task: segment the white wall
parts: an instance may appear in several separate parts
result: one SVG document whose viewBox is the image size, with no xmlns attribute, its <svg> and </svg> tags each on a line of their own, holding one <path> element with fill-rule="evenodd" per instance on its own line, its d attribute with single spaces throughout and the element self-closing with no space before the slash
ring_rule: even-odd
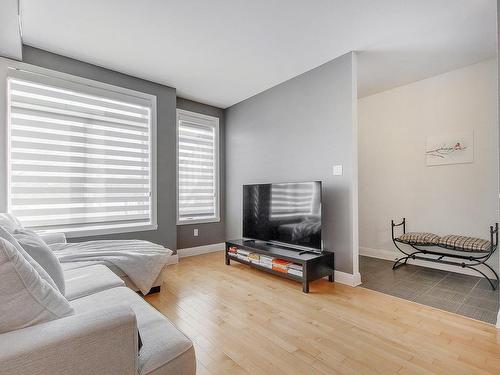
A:
<svg viewBox="0 0 500 375">
<path fill-rule="evenodd" d="M 358 103 L 359 145 L 359 211 L 360 253 L 366 253 L 371 249 L 394 252 L 394 257 L 399 256 L 391 241 L 390 219 L 407 218 L 407 231 L 429 231 L 438 234 L 460 234 L 489 238 L 488 226 L 498 220 L 498 173 L 497 63 L 494 59 L 449 72 L 441 75 L 360 99 Z M 427 167 L 425 153 L 426 136 L 474 130 L 474 163 Z M 498 259 L 488 262 L 498 269 Z"/>
<path fill-rule="evenodd" d="M 19 25 L 18 12 L 18 0 L 2 0 L 0 3 L 0 56 L 20 60 L 22 59 L 22 42 Z"/>
</svg>

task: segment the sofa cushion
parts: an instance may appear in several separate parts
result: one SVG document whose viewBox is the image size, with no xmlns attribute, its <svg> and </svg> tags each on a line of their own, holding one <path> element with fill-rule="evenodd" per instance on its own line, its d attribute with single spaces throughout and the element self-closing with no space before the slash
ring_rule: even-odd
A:
<svg viewBox="0 0 500 375">
<path fill-rule="evenodd" d="M 187 352 L 192 346 L 191 341 L 180 331 L 163 315 L 151 306 L 136 293 L 125 287 L 116 287 L 72 301 L 70 302 L 77 314 L 105 308 L 105 306 L 123 304 L 129 306 L 135 312 L 137 320 L 138 328 L 140 332 L 143 344 L 139 359 L 139 374 L 143 375 L 151 373 L 165 365 L 181 359 L 183 353 Z"/>
<path fill-rule="evenodd" d="M 112 272 L 105 265 L 95 265 L 63 271 L 66 285 L 66 292 L 65 297 L 71 301 L 80 298 L 108 289 L 125 285 L 124 281 L 122 280 Z"/>
<path fill-rule="evenodd" d="M 67 301 L 58 290 L 46 282 L 14 245 L 0 237 L 0 333 L 11 331 L 55 319 L 72 314 L 73 310 Z"/>
<path fill-rule="evenodd" d="M 71 262 L 67 262 L 61 263 L 62 267 L 64 271 L 95 265 L 103 265 L 105 266 L 115 274 L 120 277 L 126 276 L 126 274 L 119 268 L 112 263 L 104 260 L 95 261 L 93 260 L 94 261 Z"/>
<path fill-rule="evenodd" d="M 13 236 L 8 230 L 1 226 L 0 227 L 0 237 L 11 243 L 16 249 L 30 264 L 38 273 L 41 277 L 43 279 L 48 283 L 54 288 L 58 290 L 57 286 L 50 276 L 44 269 L 41 265 L 40 265 L 27 253 Z"/>
<path fill-rule="evenodd" d="M 61 265 L 58 259 L 54 253 L 42 239 L 33 231 L 24 229 L 16 229 L 13 234 L 13 236 L 27 253 L 47 272 L 58 288 L 61 293 L 65 296 L 65 282 Z"/>
</svg>

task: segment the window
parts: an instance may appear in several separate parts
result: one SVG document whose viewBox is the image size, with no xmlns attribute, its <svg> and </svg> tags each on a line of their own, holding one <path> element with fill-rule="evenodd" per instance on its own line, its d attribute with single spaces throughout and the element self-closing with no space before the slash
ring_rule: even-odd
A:
<svg viewBox="0 0 500 375">
<path fill-rule="evenodd" d="M 182 110 L 177 110 L 177 220 L 177 224 L 188 224 L 212 222 L 220 221 L 219 210 L 219 122 L 218 118 L 203 115 Z"/>
<path fill-rule="evenodd" d="M 7 79 L 8 119 L 8 140 L 7 203 L 9 212 L 17 216 L 25 227 L 44 232 L 63 231 L 70 235 L 77 236 L 151 229 L 156 229 L 155 204 L 154 147 L 156 104 L 153 96 L 73 77 L 69 80 L 10 68 Z"/>
</svg>

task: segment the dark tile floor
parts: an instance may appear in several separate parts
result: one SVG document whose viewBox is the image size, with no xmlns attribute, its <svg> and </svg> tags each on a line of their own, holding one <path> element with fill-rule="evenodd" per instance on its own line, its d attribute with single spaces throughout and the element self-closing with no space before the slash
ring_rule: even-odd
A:
<svg viewBox="0 0 500 375">
<path fill-rule="evenodd" d="M 360 256 L 360 271 L 362 278 L 362 287 L 370 289 L 465 316 L 490 323 L 495 325 L 499 306 L 499 294 L 498 290 L 493 291 L 486 279 L 482 278 L 412 265 L 403 266 L 393 271 L 392 266 L 392 261 Z"/>
</svg>

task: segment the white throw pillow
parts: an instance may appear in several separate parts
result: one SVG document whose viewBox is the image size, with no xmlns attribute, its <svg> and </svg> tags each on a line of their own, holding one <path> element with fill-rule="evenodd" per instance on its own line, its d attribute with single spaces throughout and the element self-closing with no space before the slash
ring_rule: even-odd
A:
<svg viewBox="0 0 500 375">
<path fill-rule="evenodd" d="M 0 226 L 1 226 L 12 232 L 13 231 L 17 229 L 23 229 L 22 225 L 19 221 L 14 215 L 7 213 L 0 213 Z"/>
<path fill-rule="evenodd" d="M 63 317 L 74 313 L 73 309 L 65 298 L 47 282 L 41 278 L 39 274 L 18 250 L 9 242 L 0 237 L 0 333 L 6 332 L 22 328 Z"/>
<path fill-rule="evenodd" d="M 49 275 L 43 268 L 43 267 L 36 262 L 22 247 L 13 236 L 10 232 L 1 226 L 0 227 L 0 238 L 4 239 L 13 245 L 30 264 L 39 274 L 41 277 L 43 279 L 53 287 L 53 288 L 58 289 L 55 283 Z"/>
<path fill-rule="evenodd" d="M 42 239 L 35 232 L 25 229 L 21 230 L 15 230 L 13 236 L 21 246 L 48 274 L 55 283 L 61 294 L 65 295 L 65 283 L 62 266 L 54 253 Z"/>
</svg>

